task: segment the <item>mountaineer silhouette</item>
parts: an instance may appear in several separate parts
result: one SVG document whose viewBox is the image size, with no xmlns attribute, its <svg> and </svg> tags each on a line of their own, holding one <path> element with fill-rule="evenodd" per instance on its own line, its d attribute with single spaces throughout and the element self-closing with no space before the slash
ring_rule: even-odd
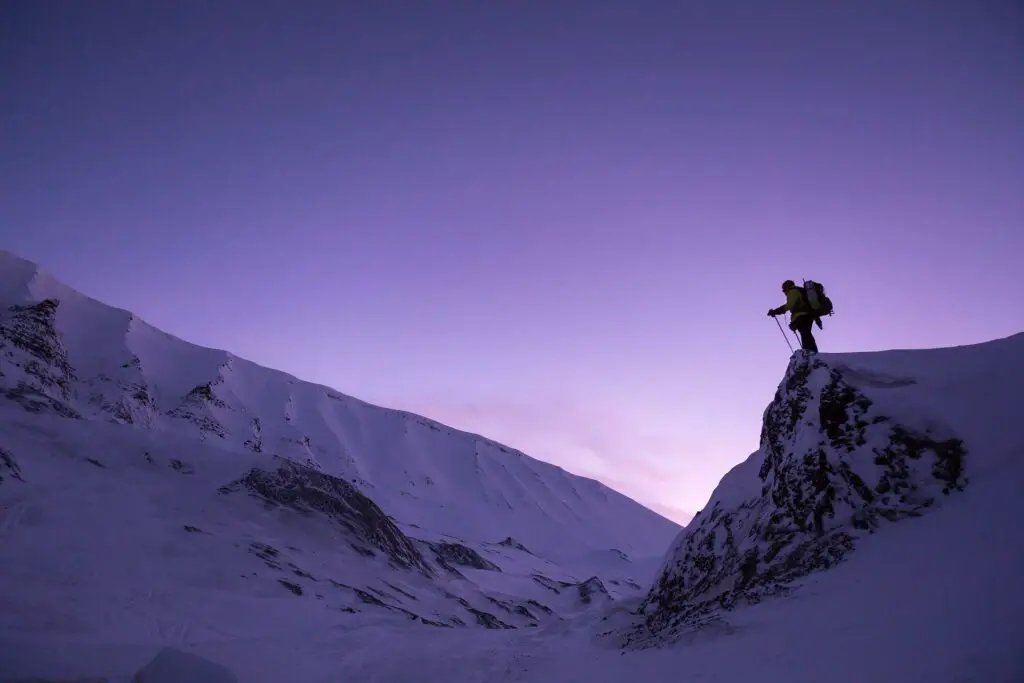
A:
<svg viewBox="0 0 1024 683">
<path fill-rule="evenodd" d="M 782 290 L 786 297 L 786 302 L 781 306 L 768 310 L 768 316 L 775 317 L 786 312 L 791 312 L 789 328 L 799 334 L 802 349 L 811 352 L 818 352 L 817 344 L 812 332 L 812 325 L 816 324 L 822 329 L 821 315 L 832 315 L 833 308 L 831 300 L 826 296 L 823 285 L 813 281 L 805 281 L 803 286 L 797 286 L 793 280 L 787 280 L 782 283 Z"/>
</svg>

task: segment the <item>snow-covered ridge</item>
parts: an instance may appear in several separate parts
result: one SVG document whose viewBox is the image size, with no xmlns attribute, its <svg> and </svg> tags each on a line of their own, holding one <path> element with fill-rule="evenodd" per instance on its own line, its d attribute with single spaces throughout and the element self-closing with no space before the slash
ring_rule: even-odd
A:
<svg viewBox="0 0 1024 683">
<path fill-rule="evenodd" d="M 109 421 L 158 431 L 194 435 L 228 451 L 275 454 L 353 483 L 374 500 L 404 529 L 414 524 L 422 536 L 449 534 L 482 542 L 514 537 L 533 549 L 571 553 L 616 549 L 635 557 L 661 554 L 679 526 L 594 480 L 576 476 L 480 436 L 459 431 L 414 414 L 370 405 L 324 386 L 304 382 L 282 372 L 264 368 L 224 351 L 199 347 L 157 330 L 132 314 L 89 298 L 55 280 L 36 265 L 3 251 L 0 262 L 0 392 L 26 409 L 80 419 Z"/>
<path fill-rule="evenodd" d="M 764 418 L 761 449 L 724 476 L 707 507 L 654 557 L 645 559 L 610 540 L 620 531 L 584 526 L 597 503 L 584 487 L 566 501 L 584 520 L 582 534 L 605 539 L 560 553 L 543 547 L 554 537 L 571 540 L 571 526 L 531 536 L 528 524 L 505 523 L 532 501 L 547 506 L 564 492 L 560 479 L 514 452 L 473 456 L 478 438 L 405 413 L 385 411 L 287 377 L 266 380 L 272 397 L 263 404 L 262 375 L 229 354 L 193 347 L 72 292 L 18 262 L 0 270 L 0 587 L 0 680 L 9 681 L 144 680 L 155 671 L 204 672 L 210 680 L 313 683 L 338 680 L 413 681 L 685 681 L 694 680 L 858 683 L 887 681 L 1018 683 L 1022 677 L 1024 544 L 1017 542 L 1024 509 L 1024 433 L 1020 421 L 1024 335 L 964 348 L 794 357 Z M 459 534 L 431 505 L 433 489 L 485 491 L 454 502 L 484 518 L 482 538 Z M 437 453 L 450 449 L 482 470 L 479 479 L 410 484 L 408 477 L 464 474 Z M 531 477 L 542 478 L 530 495 L 506 500 L 517 509 L 505 518 L 487 503 L 508 495 L 505 476 Z M 317 418 L 339 425 L 337 450 L 321 457 Z M 390 457 L 397 448 L 395 476 L 383 476 L 366 457 Z M 650 523 L 628 506 L 618 509 L 640 533 Z M 347 461 L 367 483 L 329 473 Z M 407 519 L 393 514 L 387 498 L 407 503 Z M 201 358 L 209 363 L 175 385 L 175 371 L 192 372 Z M 110 326 L 77 326 L 109 315 Z M 294 451 L 283 453 L 283 435 L 294 439 Z M 134 333 L 154 335 L 148 347 Z"/>
<path fill-rule="evenodd" d="M 672 640 L 684 632 L 727 621 L 728 611 L 792 592 L 810 575 L 840 564 L 867 538 L 900 521 L 926 515 L 966 489 L 975 474 L 988 472 L 1024 451 L 1024 438 L 1019 427 L 1019 387 L 1024 385 L 1024 333 L 979 345 L 946 349 L 853 354 L 795 354 L 764 417 L 759 450 L 724 476 L 707 505 L 677 537 L 641 609 L 643 620 L 626 636 L 629 645 L 644 647 Z"/>
</svg>

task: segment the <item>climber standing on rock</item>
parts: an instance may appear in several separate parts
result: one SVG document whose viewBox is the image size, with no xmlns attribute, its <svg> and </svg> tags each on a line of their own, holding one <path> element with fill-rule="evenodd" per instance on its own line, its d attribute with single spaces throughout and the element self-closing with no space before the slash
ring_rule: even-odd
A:
<svg viewBox="0 0 1024 683">
<path fill-rule="evenodd" d="M 786 280 L 782 285 L 782 290 L 786 297 L 786 303 L 781 306 L 769 310 L 768 315 L 774 317 L 787 312 L 791 312 L 790 329 L 799 333 L 801 346 L 805 351 L 817 352 L 818 348 L 811 328 L 816 322 L 821 329 L 820 315 L 831 314 L 832 307 L 830 301 L 824 294 L 824 289 L 820 284 L 812 282 L 805 283 L 804 287 L 798 287 L 793 280 Z"/>
</svg>

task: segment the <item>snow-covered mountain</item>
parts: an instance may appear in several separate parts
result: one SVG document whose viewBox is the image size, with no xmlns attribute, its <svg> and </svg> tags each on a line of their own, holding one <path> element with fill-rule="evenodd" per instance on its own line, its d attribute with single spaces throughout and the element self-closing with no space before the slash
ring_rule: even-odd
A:
<svg viewBox="0 0 1024 683">
<path fill-rule="evenodd" d="M 308 601 L 308 608 L 285 608 L 295 619 L 313 613 L 411 620 L 425 626 L 503 629 L 539 626 L 642 591 L 679 526 L 613 490 L 476 435 L 458 431 L 413 414 L 377 407 L 216 350 L 198 347 L 155 329 L 130 313 L 104 305 L 62 285 L 35 265 L 5 253 L 0 258 L 0 527 L 4 559 L 0 602 L 4 632 L 45 636 L 53 630 L 89 634 L 114 618 L 130 633 L 191 634 L 237 629 L 237 614 L 221 625 L 202 619 L 168 628 L 159 612 L 171 603 L 198 612 L 217 604 L 221 589 L 232 605 L 245 596 L 254 599 L 252 624 L 269 623 L 257 605 L 278 605 L 282 599 Z M 35 604 L 39 595 L 48 595 L 48 606 Z"/>
<path fill-rule="evenodd" d="M 328 388 L 259 366 L 224 351 L 198 347 L 153 328 L 129 312 L 107 306 L 61 284 L 34 264 L 2 251 L 0 255 L 0 391 L 27 409 L 89 420 L 102 420 L 201 438 L 224 450 L 275 454 L 352 483 L 384 509 L 400 525 L 440 540 L 439 532 L 481 541 L 497 541 L 511 536 L 535 551 L 569 554 L 616 549 L 632 556 L 660 555 L 679 526 L 596 481 L 574 475 L 477 435 L 461 432 L 415 414 L 370 405 Z"/>
<path fill-rule="evenodd" d="M 795 683 L 1018 683 L 1024 680 L 1024 544 L 1019 526 L 1024 514 L 1023 334 L 967 347 L 854 354 L 794 354 L 764 415 L 760 449 L 725 475 L 706 506 L 684 530 L 604 488 L 487 441 L 411 415 L 377 408 L 218 352 L 194 347 L 67 289 L 31 265 L 7 256 L 0 276 L 0 506 L 0 680 L 95 680 L 123 683 L 150 661 L 137 680 L 154 681 L 161 667 L 203 666 L 188 655 L 203 656 L 253 683 L 536 681 L 607 683 L 624 680 Z"/>
</svg>

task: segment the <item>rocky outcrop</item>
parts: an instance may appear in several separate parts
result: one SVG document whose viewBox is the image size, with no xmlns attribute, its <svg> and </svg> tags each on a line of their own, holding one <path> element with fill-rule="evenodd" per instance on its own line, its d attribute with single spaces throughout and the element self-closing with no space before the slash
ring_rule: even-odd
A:
<svg viewBox="0 0 1024 683">
<path fill-rule="evenodd" d="M 21 474 L 21 470 L 13 454 L 5 448 L 0 447 L 0 485 L 2 485 L 6 477 L 24 482 Z"/>
<path fill-rule="evenodd" d="M 245 441 L 244 446 L 249 450 L 260 454 L 263 450 L 262 426 L 259 417 L 254 417 L 251 422 L 253 434 L 251 438 Z"/>
<path fill-rule="evenodd" d="M 556 594 L 560 594 L 562 590 L 572 587 L 574 584 L 570 582 L 561 581 L 557 581 L 543 575 L 534 573 L 531 577 L 533 581 L 542 587 Z"/>
<path fill-rule="evenodd" d="M 434 543 L 430 545 L 437 558 L 439 565 L 451 571 L 455 568 L 451 565 L 455 565 L 484 570 L 501 571 L 500 567 L 484 558 L 475 550 L 464 545 L 456 543 Z"/>
<path fill-rule="evenodd" d="M 600 579 L 596 575 L 578 584 L 578 590 L 580 602 L 585 605 L 589 605 L 596 599 L 613 600 Z"/>
<path fill-rule="evenodd" d="M 156 403 L 148 383 L 142 371 L 141 360 L 133 355 L 131 360 L 120 365 L 117 369 L 115 375 L 101 374 L 89 380 L 90 393 L 88 398 L 89 404 L 108 416 L 109 420 L 116 423 L 149 426 L 157 412 Z"/>
<path fill-rule="evenodd" d="M 279 464 L 275 472 L 254 468 L 240 479 L 220 489 L 223 494 L 245 489 L 273 506 L 283 506 L 309 514 L 321 514 L 337 522 L 360 541 L 376 547 L 388 556 L 392 562 L 404 568 L 413 568 L 430 577 L 433 572 L 413 543 L 374 502 L 346 481 L 279 457 L 274 458 Z"/>
<path fill-rule="evenodd" d="M 921 514 L 948 493 L 963 489 L 965 448 L 960 439 L 909 426 L 878 410 L 869 398 L 844 379 L 844 371 L 814 356 L 796 353 L 772 402 L 765 412 L 759 451 L 751 458 L 760 459 L 759 486 L 749 481 L 723 480 L 708 505 L 681 534 L 641 608 L 643 622 L 627 639 L 632 646 L 645 646 L 716 619 L 729 610 L 792 590 L 797 579 L 841 562 L 864 534 L 870 534 L 882 524 Z M 753 478 L 752 470 L 740 474 Z"/>
<path fill-rule="evenodd" d="M 224 381 L 222 374 L 215 379 L 202 385 L 197 385 L 190 390 L 180 405 L 168 413 L 170 417 L 187 421 L 197 426 L 201 434 L 213 434 L 222 439 L 226 438 L 226 429 L 214 414 L 214 409 L 225 410 L 231 410 L 226 402 L 218 397 L 214 389 Z"/>
<path fill-rule="evenodd" d="M 10 306 L 0 324 L 0 389 L 6 397 L 32 412 L 49 412 L 65 417 L 81 417 L 70 405 L 73 398 L 72 384 L 75 374 L 67 358 L 67 353 L 55 324 L 59 300 L 46 299 L 35 304 Z"/>
<path fill-rule="evenodd" d="M 510 536 L 497 543 L 497 545 L 512 548 L 531 554 L 534 554 L 525 547 L 521 542 Z"/>
</svg>

